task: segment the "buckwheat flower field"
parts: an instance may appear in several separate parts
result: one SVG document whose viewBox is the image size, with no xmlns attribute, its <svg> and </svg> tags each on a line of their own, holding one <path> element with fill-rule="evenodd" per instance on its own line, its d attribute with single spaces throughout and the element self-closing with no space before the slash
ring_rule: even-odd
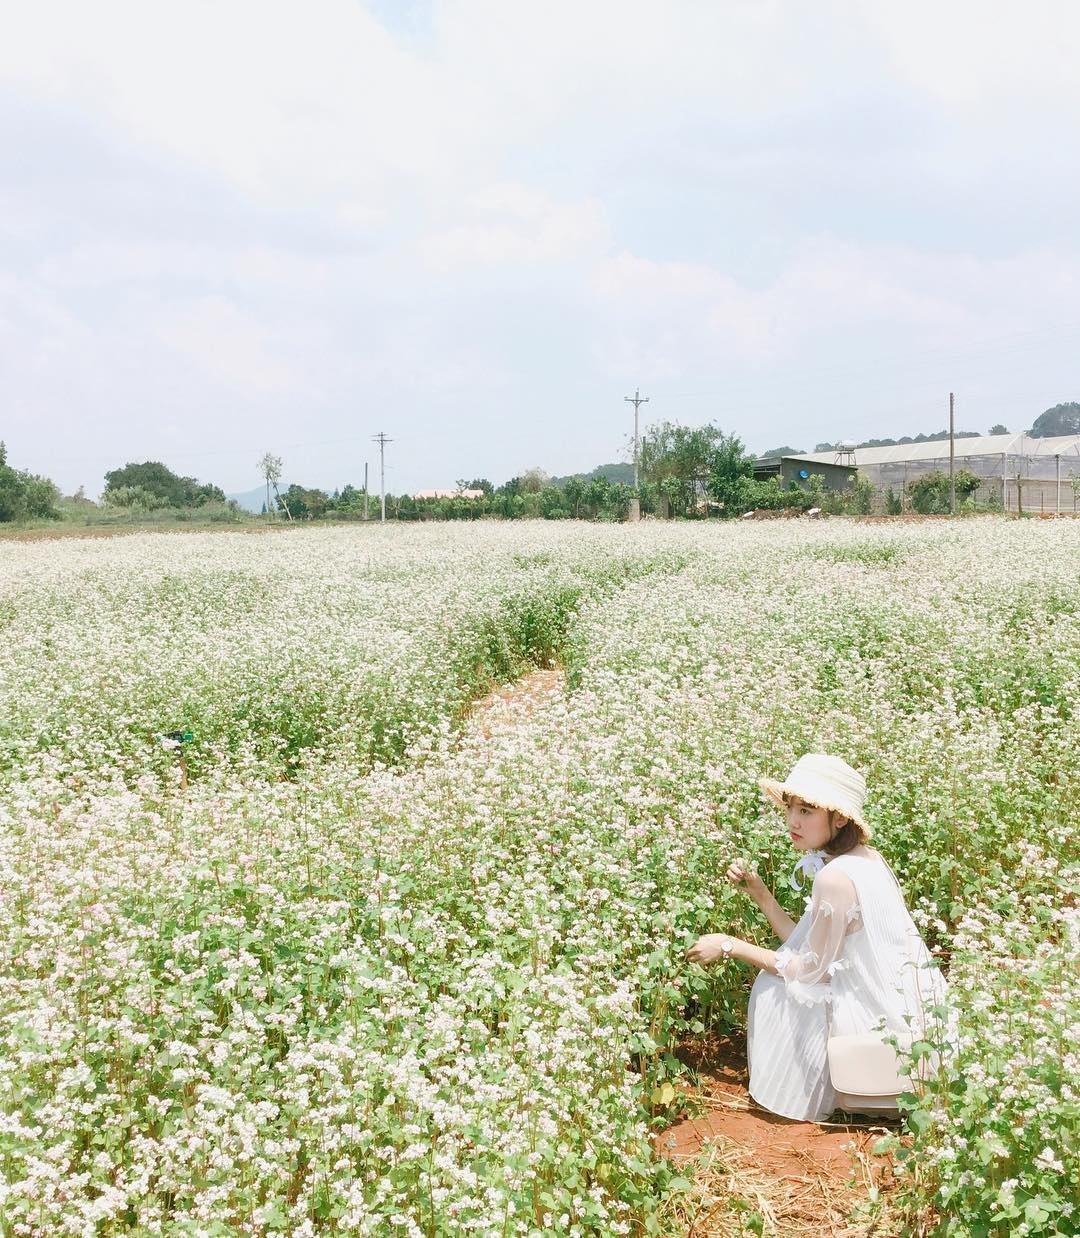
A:
<svg viewBox="0 0 1080 1238">
<path fill-rule="evenodd" d="M 699 932 L 725 929 L 767 942 L 766 927 L 722 877 L 732 857 L 751 857 L 796 915 L 803 898 L 785 886 L 794 856 L 756 789 L 759 773 L 783 774 L 804 750 L 836 751 L 866 772 L 875 837 L 949 972 L 956 1031 L 943 1067 L 910 1103 L 893 1214 L 910 1234 L 1076 1234 L 1078 1226 L 1080 856 L 1080 525 L 983 519 L 956 524 L 496 525 L 296 529 L 273 534 L 149 534 L 94 541 L 0 542 L 0 1224 L 3 1235 L 677 1234 L 692 1170 L 675 1170 L 652 1152 L 652 1134 L 677 1115 L 680 1042 L 744 1020 L 749 974 L 732 963 L 705 972 L 682 959 Z M 508 726 L 478 725 L 469 703 L 535 666 L 563 664 L 567 684 Z"/>
</svg>

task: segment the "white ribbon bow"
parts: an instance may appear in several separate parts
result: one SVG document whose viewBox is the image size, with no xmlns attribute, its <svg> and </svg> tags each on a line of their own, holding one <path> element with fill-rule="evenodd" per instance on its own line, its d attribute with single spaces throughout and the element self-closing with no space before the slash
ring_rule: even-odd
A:
<svg viewBox="0 0 1080 1238">
<path fill-rule="evenodd" d="M 810 878 L 811 885 L 816 874 L 824 868 L 826 861 L 822 851 L 813 850 L 806 853 L 794 866 L 789 882 L 790 887 L 797 892 L 803 888 L 803 884 L 799 877 L 799 873 L 804 873 Z"/>
</svg>

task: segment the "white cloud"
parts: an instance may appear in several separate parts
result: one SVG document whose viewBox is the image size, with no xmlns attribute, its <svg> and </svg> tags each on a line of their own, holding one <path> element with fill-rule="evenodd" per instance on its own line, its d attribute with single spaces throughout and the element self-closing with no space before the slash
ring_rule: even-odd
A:
<svg viewBox="0 0 1080 1238">
<path fill-rule="evenodd" d="M 681 378 L 695 367 L 712 370 L 725 359 L 752 362 L 766 358 L 776 347 L 767 297 L 740 287 L 730 276 L 705 266 L 679 262 L 657 262 L 623 252 L 596 266 L 590 286 L 602 324 L 597 356 L 611 377 L 629 373 L 648 381 Z"/>
<path fill-rule="evenodd" d="M 763 288 L 746 288 L 722 271 L 702 265 L 647 260 L 624 253 L 596 266 L 590 288 L 598 304 L 597 360 L 613 378 L 630 373 L 643 381 L 679 383 L 691 377 L 721 376 L 735 382 L 824 358 L 856 366 L 870 343 L 885 356 L 919 348 L 964 353 L 967 342 L 1028 332 L 1052 335 L 1065 324 L 1080 329 L 1080 254 L 1065 262 L 1055 253 L 1038 249 L 995 261 L 977 260 L 970 255 L 930 254 L 902 246 L 869 246 L 822 237 L 802 245 L 775 280 Z"/>
<path fill-rule="evenodd" d="M 0 56 L 0 79 L 16 83 L 57 104 L 66 105 L 144 145 L 214 173 L 254 195 L 281 200 L 316 196 L 339 200 L 343 211 L 364 218 L 383 218 L 387 179 L 439 167 L 447 147 L 440 139 L 433 79 L 359 5 L 343 0 L 326 0 L 303 9 L 282 0 L 192 0 L 182 5 L 145 4 L 140 0 L 106 0 L 90 6 L 75 0 L 46 0 L 20 9 L 7 26 Z"/>
<path fill-rule="evenodd" d="M 458 210 L 461 221 L 421 238 L 417 247 L 424 262 L 441 271 L 468 265 L 529 265 L 563 262 L 601 252 L 609 240 L 604 206 L 593 198 L 577 204 L 560 204 L 521 184 L 494 183 L 471 196 Z"/>
<path fill-rule="evenodd" d="M 335 276 L 330 264 L 325 258 L 311 257 L 261 245 L 235 246 L 185 242 L 110 239 L 79 244 L 52 254 L 36 269 L 41 282 L 58 289 L 100 289 L 118 285 L 155 284 L 165 280 L 185 284 L 216 283 L 263 291 L 286 290 L 308 295 L 326 290 Z"/>
<path fill-rule="evenodd" d="M 664 386 L 742 390 L 806 408 L 807 391 L 785 373 L 1030 331 L 1051 331 L 1080 318 L 1076 229 L 1079 8 L 1063 1 L 883 5 L 837 0 L 807 6 L 771 0 L 597 0 L 518 5 L 499 0 L 432 0 L 428 29 L 394 33 L 353 0 L 235 0 L 165 5 L 138 0 L 45 0 L 12 8 L 0 47 L 0 137 L 7 151 L 0 173 L 0 384 L 28 434 L 31 420 L 61 424 L 73 458 L 99 451 L 92 434 L 112 426 L 115 450 L 154 423 L 182 425 L 181 438 L 234 448 L 302 419 L 294 438 L 409 424 L 420 440 L 427 416 L 452 450 L 473 425 L 503 422 L 508 442 L 543 415 L 546 441 L 620 441 L 626 383 L 656 383 L 659 416 Z M 1068 385 L 1073 354 L 1062 348 L 1055 361 L 1009 379 L 1001 397 L 1023 401 L 1026 382 Z M 870 402 L 853 400 L 851 432 L 904 432 Z M 453 475 L 500 471 L 500 462 L 441 461 Z M 27 464 L 49 472 L 54 433 Z M 821 383 L 817 406 L 833 418 L 836 390 Z"/>
<path fill-rule="evenodd" d="M 997 109 L 1003 105 L 1025 109 L 1055 101 L 1070 101 L 1074 108 L 1078 98 L 1076 66 L 1080 45 L 1080 7 L 1071 0 L 1030 0 L 1022 6 L 1001 0 L 908 0 L 902 5 L 857 5 L 859 16 L 881 38 L 901 76 L 919 89 L 957 108 Z"/>
<path fill-rule="evenodd" d="M 506 154 L 547 141 L 604 138 L 603 159 L 634 148 L 639 135 L 682 123 L 754 114 L 758 123 L 814 96 L 815 69 L 806 44 L 815 42 L 815 20 L 776 2 L 736 0 L 718 7 L 686 2 L 660 7 L 645 0 L 554 1 L 543 6 L 507 5 L 500 0 L 436 0 L 433 6 L 434 47 L 396 39 L 354 0 L 323 0 L 302 9 L 286 0 L 191 0 L 183 5 L 146 4 L 143 0 L 43 0 L 17 9 L 0 46 L 0 79 L 73 110 L 108 130 L 214 174 L 259 199 L 323 205 L 365 228 L 387 223 L 401 200 L 420 191 L 436 195 L 496 177 Z M 827 60 L 832 42 L 825 36 L 812 50 Z"/>
<path fill-rule="evenodd" d="M 157 337 L 171 349 L 196 366 L 206 375 L 246 394 L 265 395 L 287 392 L 298 387 L 298 377 L 285 362 L 265 328 L 227 299 L 219 296 L 207 296 L 177 307 L 166 315 L 156 329 Z"/>
</svg>

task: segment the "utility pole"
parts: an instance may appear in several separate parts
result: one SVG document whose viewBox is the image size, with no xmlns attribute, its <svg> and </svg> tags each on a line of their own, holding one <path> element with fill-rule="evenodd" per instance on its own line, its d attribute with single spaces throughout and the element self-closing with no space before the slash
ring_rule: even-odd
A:
<svg viewBox="0 0 1080 1238">
<path fill-rule="evenodd" d="M 636 490 L 639 485 L 639 437 L 638 414 L 640 404 L 650 401 L 648 397 L 640 397 L 639 389 L 635 389 L 635 393 L 633 397 L 628 396 L 624 397 L 624 401 L 633 403 L 635 408 L 634 419 L 634 486 Z"/>
<path fill-rule="evenodd" d="M 364 485 L 364 520 L 367 521 L 369 517 L 368 498 L 369 500 L 368 487 L 368 462 L 365 460 Z"/>
<path fill-rule="evenodd" d="M 380 449 L 380 486 L 381 508 L 381 521 L 385 523 L 385 486 L 384 463 L 384 455 L 385 445 L 393 440 L 389 438 L 382 431 L 379 434 L 373 437 L 373 441 L 378 442 Z"/>
<path fill-rule="evenodd" d="M 640 397 L 640 390 L 636 387 L 634 397 L 625 396 L 624 401 L 634 403 L 634 445 L 633 449 L 634 491 L 639 492 L 640 483 L 639 472 L 639 405 L 648 402 L 649 397 Z M 641 519 L 640 497 L 638 493 L 630 502 L 630 510 L 628 516 L 629 522 L 635 522 Z"/>
<path fill-rule="evenodd" d="M 955 458 L 954 441 L 954 393 L 950 392 L 949 397 L 949 432 L 950 454 L 950 467 L 949 471 L 950 481 L 950 514 L 955 518 L 956 512 L 955 478 L 954 463 Z"/>
</svg>

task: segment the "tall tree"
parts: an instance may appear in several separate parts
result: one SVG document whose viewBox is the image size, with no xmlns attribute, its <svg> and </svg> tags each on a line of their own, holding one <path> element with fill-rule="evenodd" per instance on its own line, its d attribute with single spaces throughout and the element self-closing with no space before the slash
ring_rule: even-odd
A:
<svg viewBox="0 0 1080 1238">
<path fill-rule="evenodd" d="M 583 480 L 577 477 L 569 477 L 566 481 L 563 488 L 566 502 L 574 518 L 580 518 L 581 512 L 581 505 L 585 494 L 586 486 Z"/>
<path fill-rule="evenodd" d="M 725 514 L 735 514 L 742 481 L 753 477 L 753 459 L 745 453 L 741 440 L 736 436 L 726 436 L 721 433 L 713 457 L 708 487 L 709 495 L 720 503 Z"/>
<path fill-rule="evenodd" d="M 257 466 L 265 481 L 266 487 L 266 504 L 265 509 L 267 513 L 272 513 L 275 509 L 270 500 L 270 491 L 272 486 L 276 496 L 278 484 L 281 480 L 283 464 L 282 458 L 270 452 L 266 452 L 259 460 Z M 284 508 L 288 515 L 288 507 Z"/>
<path fill-rule="evenodd" d="M 130 463 L 106 473 L 104 496 L 107 500 L 118 491 L 140 490 L 152 496 L 166 505 L 176 507 L 191 507 L 200 506 L 210 501 L 225 502 L 225 495 L 219 487 L 206 483 L 199 483 L 195 478 L 179 476 L 159 461 L 146 461 L 141 463 Z"/>
<path fill-rule="evenodd" d="M 7 451 L 5 443 L 0 440 L 0 523 L 35 518 L 57 519 L 60 514 L 56 507 L 59 497 L 59 490 L 50 479 L 21 470 L 16 470 L 7 463 Z"/>
<path fill-rule="evenodd" d="M 287 512 L 291 519 L 311 518 L 316 519 L 325 516 L 332 503 L 326 492 L 316 488 L 310 489 L 294 484 L 290 485 L 285 493 L 277 496 L 277 501 L 281 509 Z"/>
<path fill-rule="evenodd" d="M 752 475 L 752 459 L 746 455 L 741 442 L 737 437 L 727 435 L 717 426 L 710 423 L 700 427 L 688 427 L 669 422 L 663 422 L 649 427 L 641 440 L 640 453 L 641 475 L 646 484 L 656 486 L 674 515 L 686 515 L 696 501 L 699 488 L 723 502 L 723 495 L 738 476 Z"/>
<path fill-rule="evenodd" d="M 1033 437 L 1050 437 L 1080 434 L 1080 403 L 1076 402 L 1060 403 L 1044 411 L 1035 421 L 1029 433 Z"/>
<path fill-rule="evenodd" d="M 521 492 L 526 494 L 533 493 L 539 493 L 551 483 L 550 475 L 544 470 L 538 467 L 534 467 L 527 470 L 519 479 Z"/>
</svg>

